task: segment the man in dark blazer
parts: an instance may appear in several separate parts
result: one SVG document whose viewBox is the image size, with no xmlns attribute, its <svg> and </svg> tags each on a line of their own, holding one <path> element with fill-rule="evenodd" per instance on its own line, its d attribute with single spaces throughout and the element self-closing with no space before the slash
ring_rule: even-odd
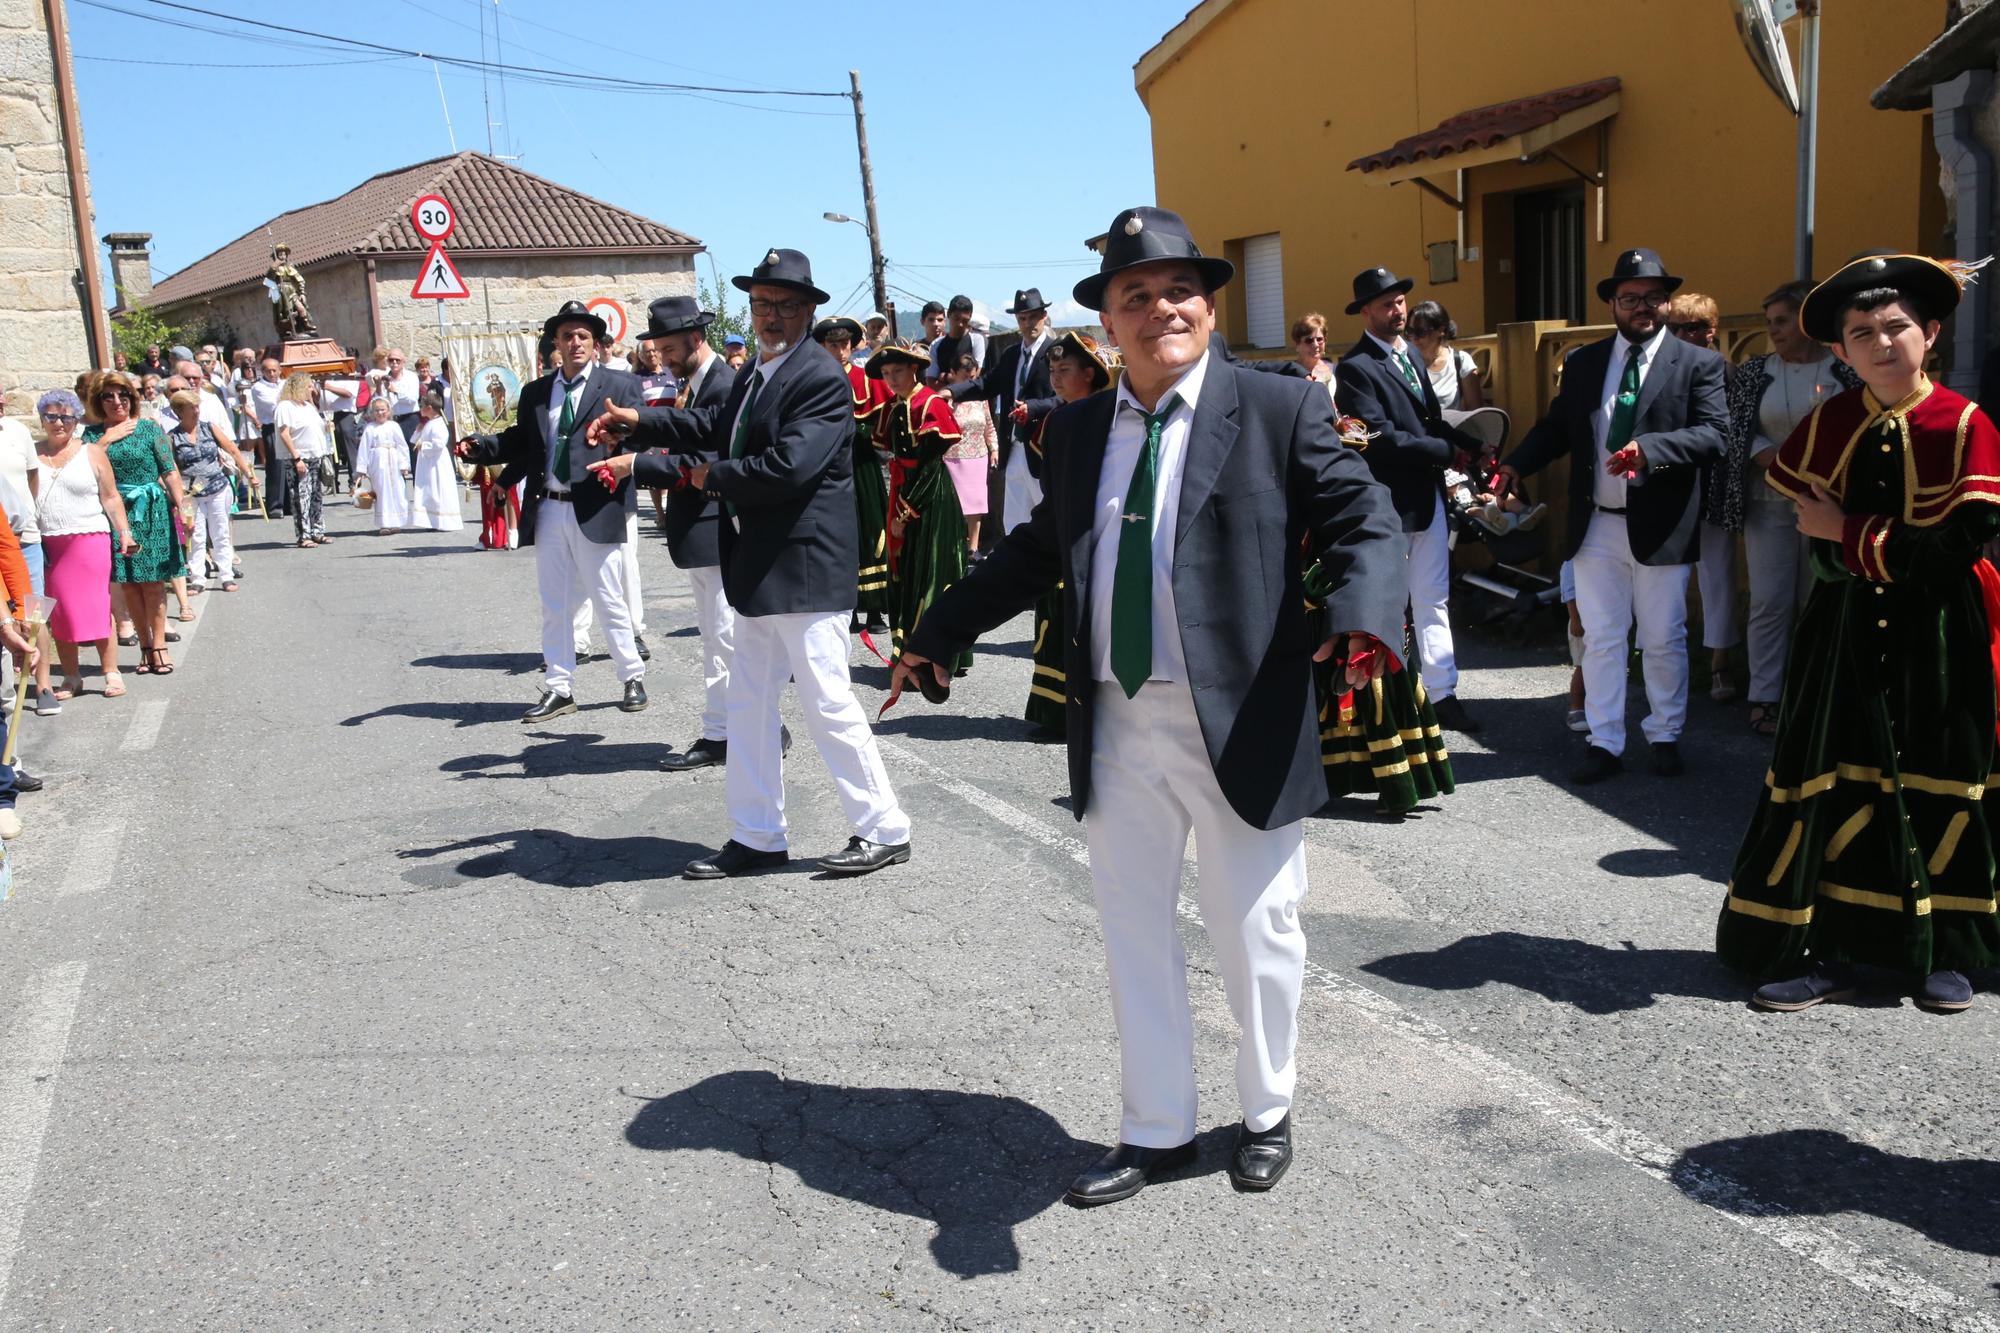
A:
<svg viewBox="0 0 2000 1333">
<path fill-rule="evenodd" d="M 1030 437 L 1032 425 L 1058 405 L 1049 378 L 1049 353 L 1055 342 L 1050 333 L 1048 307 L 1037 288 L 1019 289 L 1006 312 L 1016 317 L 1021 339 L 992 358 L 992 364 L 978 379 L 940 388 L 956 401 L 984 400 L 992 403 L 999 436 L 999 485 L 989 485 L 989 521 L 985 526 L 989 549 L 1010 525 L 1025 521 L 1041 495 L 1040 483 L 1031 470 L 1030 450 L 1015 447 Z M 940 372 L 946 374 L 954 367 L 946 366 Z"/>
<path fill-rule="evenodd" d="M 1593 783 L 1620 772 L 1625 744 L 1627 640 L 1636 618 L 1649 712 L 1643 723 L 1654 773 L 1671 777 L 1684 769 L 1677 742 L 1685 719 L 1689 680 L 1686 646 L 1686 594 L 1691 566 L 1698 560 L 1702 473 L 1723 454 L 1728 423 L 1724 360 L 1718 353 L 1669 336 L 1661 313 L 1680 281 L 1650 249 L 1623 252 L 1596 294 L 1610 304 L 1617 333 L 1568 355 L 1556 399 L 1499 470 L 1507 486 L 1567 455 L 1570 469 L 1567 544 L 1583 628 L 1588 747 L 1572 778 L 1579 783 Z"/>
<path fill-rule="evenodd" d="M 662 770 L 678 772 L 727 762 L 726 700 L 735 633 L 734 614 L 724 593 L 718 533 L 719 505 L 697 490 L 683 485 L 679 467 L 666 452 L 615 453 L 599 469 L 617 483 L 631 476 L 639 487 L 666 489 L 664 528 L 671 560 L 688 575 L 701 642 L 705 692 L 700 735 L 685 751 L 661 759 Z M 700 425 L 689 433 L 689 455 L 711 463 L 716 459 L 701 448 L 730 395 L 737 375 L 712 348 L 705 331 L 715 315 L 699 309 L 694 297 L 676 296 L 657 299 L 649 305 L 649 323 L 640 338 L 650 341 L 680 388 L 673 403 L 640 407 L 637 422 L 654 431 L 665 425 L 665 407 L 679 408 Z M 594 438 L 605 438 L 605 432 L 593 431 Z"/>
<path fill-rule="evenodd" d="M 1175 908 L 1188 832 L 1195 833 L 1204 918 L 1242 1035 L 1236 1070 L 1243 1119 L 1230 1171 L 1242 1188 L 1269 1189 L 1290 1163 L 1296 1017 L 1306 947 L 1297 912 L 1306 887 L 1301 820 L 1326 802 L 1310 662 L 1340 655 L 1348 681 L 1366 687 L 1402 631 L 1401 548 L 1387 494 L 1336 436 L 1332 404 L 1322 387 L 1235 367 L 1211 351 L 1215 291 L 1234 274 L 1228 261 L 1202 256 L 1178 215 L 1148 206 L 1113 219 L 1099 274 L 1076 285 L 1076 300 L 1098 311 L 1126 361 L 1118 387 L 1057 409 L 1045 426 L 1044 500 L 977 568 L 931 605 L 892 675 L 892 697 L 919 671 L 943 678 L 936 666 L 1061 583 L 1070 777 L 1075 815 L 1084 820 L 1121 1044 L 1123 1111 L 1118 1147 L 1076 1179 L 1069 1196 L 1079 1204 L 1107 1203 L 1137 1193 L 1152 1175 L 1192 1159 L 1197 1125 L 1192 1026 Z M 1309 642 L 1301 577 L 1307 545 L 1332 575 L 1327 642 Z"/>
<path fill-rule="evenodd" d="M 606 405 L 636 406 L 641 397 L 636 377 L 597 364 L 598 348 L 607 333 L 603 319 L 572 299 L 545 323 L 544 339 L 553 339 L 557 368 L 531 381 L 521 392 L 515 422 L 498 435 L 471 436 L 458 447 L 460 455 L 477 464 L 503 464 L 500 486 L 525 481 L 519 528 L 520 545 L 534 545 L 542 611 L 543 693 L 521 720 L 535 723 L 576 711 L 571 688 L 576 662 L 574 621 L 580 603 L 587 597 L 602 628 L 624 692 L 619 708 L 630 713 L 645 709 L 644 670 L 626 600 L 623 547 L 635 501 L 631 487 L 615 494 L 591 475 L 589 467 L 606 456 L 610 447 L 589 441 L 588 427 Z"/>
<path fill-rule="evenodd" d="M 734 612 L 735 640 L 727 690 L 727 803 L 733 834 L 717 853 L 687 865 L 686 878 L 705 879 L 748 873 L 788 861 L 779 705 L 787 681 L 795 679 L 808 730 L 835 781 L 854 834 L 846 849 L 818 861 L 830 874 L 861 874 L 909 859 L 910 822 L 895 798 L 865 713 L 853 692 L 848 671 L 848 629 L 857 594 L 859 548 L 852 473 L 854 427 L 852 386 L 836 359 L 808 335 L 825 292 L 813 285 L 808 257 L 792 249 L 772 249 L 750 275 L 732 279 L 747 294 L 757 347 L 755 360 L 743 366 L 722 409 L 653 408 L 642 415 L 611 411 L 591 428 L 599 436 L 636 426 L 634 444 L 665 443 L 674 450 L 665 470 L 719 507 L 718 548 L 725 597 Z"/>
<path fill-rule="evenodd" d="M 1406 582 L 1420 678 L 1442 727 L 1473 733 L 1479 729 L 1456 695 L 1458 676 L 1449 611 L 1450 542 L 1443 504 L 1443 471 L 1460 451 L 1476 455 L 1479 443 L 1447 424 L 1426 372 L 1417 366 L 1413 349 L 1402 336 L 1407 316 L 1406 295 L 1414 283 L 1378 266 L 1355 276 L 1348 316 L 1362 315 L 1365 333 L 1338 363 L 1335 397 L 1342 414 L 1362 419 L 1375 434 L 1363 454 L 1373 474 L 1387 486 L 1407 540 Z"/>
</svg>

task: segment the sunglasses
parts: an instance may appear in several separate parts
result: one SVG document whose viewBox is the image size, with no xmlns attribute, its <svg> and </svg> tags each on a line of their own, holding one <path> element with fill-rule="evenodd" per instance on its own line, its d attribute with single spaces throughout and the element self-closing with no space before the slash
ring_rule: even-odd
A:
<svg viewBox="0 0 2000 1333">
<path fill-rule="evenodd" d="M 123 390 L 109 390 L 100 395 L 99 402 L 121 400 L 129 404 L 136 401 L 135 397 L 130 392 Z"/>
<path fill-rule="evenodd" d="M 62 413 L 45 413 L 40 417 L 43 422 L 49 424 L 74 424 L 78 419 L 77 415 Z"/>
</svg>

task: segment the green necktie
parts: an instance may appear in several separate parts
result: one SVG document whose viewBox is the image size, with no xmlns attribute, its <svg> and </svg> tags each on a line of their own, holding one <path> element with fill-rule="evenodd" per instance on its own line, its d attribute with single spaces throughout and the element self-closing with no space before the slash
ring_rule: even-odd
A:
<svg viewBox="0 0 2000 1333">
<path fill-rule="evenodd" d="M 742 457 L 756 400 L 763 382 L 761 366 L 752 375 L 749 387 L 740 408 L 732 437 L 730 456 L 733 460 Z"/>
<path fill-rule="evenodd" d="M 1631 441 L 1637 414 L 1637 405 L 1641 384 L 1640 367 L 1641 349 L 1636 343 L 1628 346 L 1627 358 L 1620 381 L 1609 423 L 1606 441 L 1606 454 L 1614 454 Z"/>
<path fill-rule="evenodd" d="M 1134 697 L 1151 674 L 1153 662 L 1152 609 L 1152 542 L 1161 440 L 1165 423 L 1181 402 L 1177 394 L 1168 397 L 1157 412 L 1144 415 L 1145 441 L 1128 484 L 1118 543 L 1112 595 L 1110 662 L 1114 676 L 1128 698 Z"/>
<path fill-rule="evenodd" d="M 1405 351 L 1398 350 L 1392 355 L 1412 392 L 1421 400 L 1423 396 L 1422 386 L 1413 363 Z"/>
<path fill-rule="evenodd" d="M 575 391 L 582 386 L 580 382 L 567 387 L 557 426 L 559 441 L 552 470 L 553 475 L 558 483 L 565 487 L 570 486 L 570 436 L 575 424 Z"/>
</svg>

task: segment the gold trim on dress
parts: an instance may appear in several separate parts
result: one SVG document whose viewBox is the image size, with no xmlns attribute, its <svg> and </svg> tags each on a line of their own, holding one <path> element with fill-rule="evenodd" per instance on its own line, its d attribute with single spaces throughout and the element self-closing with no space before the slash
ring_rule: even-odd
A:
<svg viewBox="0 0 2000 1333">
<path fill-rule="evenodd" d="M 1817 894 L 1835 901 L 1887 911 L 1903 912 L 1906 908 L 1918 916 L 1930 915 L 1932 904 L 1929 896 L 1910 897 L 1854 888 L 1823 880 L 1818 885 Z"/>
<path fill-rule="evenodd" d="M 1875 807 L 1871 804 L 1862 807 L 1841 824 L 1825 847 L 1824 861 L 1831 862 L 1837 860 L 1874 817 Z M 1794 824 L 1795 835 L 1802 827 L 1802 821 Z"/>
<path fill-rule="evenodd" d="M 1977 898 L 1953 895 L 1934 895 L 1930 897 L 1929 902 L 1935 911 L 1951 911 L 1992 915 L 2000 906 L 1994 898 Z"/>
<path fill-rule="evenodd" d="M 1803 830 L 1803 819 L 1795 819 L 1772 869 L 1767 876 L 1766 887 L 1776 887 L 1783 877 L 1791 862 L 1801 841 Z"/>
<path fill-rule="evenodd" d="M 1954 814 L 1927 865 L 1927 873 L 1934 877 L 1942 873 L 1949 863 L 1970 820 L 1970 811 L 1962 810 Z"/>
<path fill-rule="evenodd" d="M 1793 926 L 1804 926 L 1811 922 L 1814 910 L 1811 906 L 1795 909 L 1781 908 L 1741 898 L 1734 894 L 1733 886 L 1726 899 L 1726 910 L 1779 924 Z"/>
</svg>

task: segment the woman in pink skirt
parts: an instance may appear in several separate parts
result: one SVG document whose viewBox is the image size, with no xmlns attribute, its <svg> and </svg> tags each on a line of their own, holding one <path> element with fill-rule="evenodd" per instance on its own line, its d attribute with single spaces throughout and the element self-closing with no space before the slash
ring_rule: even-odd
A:
<svg viewBox="0 0 2000 1333">
<path fill-rule="evenodd" d="M 963 438 L 946 452 L 945 461 L 964 516 L 969 554 L 976 561 L 982 521 L 988 506 L 988 472 L 998 465 L 997 429 L 986 402 L 976 401 L 955 402 L 952 409 Z M 961 356 L 955 365 L 947 368 L 947 384 L 953 386 L 978 377 L 980 368 L 977 359 L 969 353 Z"/>
<path fill-rule="evenodd" d="M 97 650 L 107 698 L 126 692 L 116 665 L 109 590 L 115 529 L 120 548 L 129 554 L 136 549 L 124 507 L 105 453 L 83 441 L 80 423 L 82 404 L 72 392 L 57 389 L 42 396 L 36 407 L 45 433 L 36 446 L 44 477 L 37 505 L 45 563 L 44 588 L 56 605 L 47 627 L 56 644 L 65 680 L 55 693 L 60 700 L 82 691 L 79 645 L 91 645 Z"/>
</svg>

